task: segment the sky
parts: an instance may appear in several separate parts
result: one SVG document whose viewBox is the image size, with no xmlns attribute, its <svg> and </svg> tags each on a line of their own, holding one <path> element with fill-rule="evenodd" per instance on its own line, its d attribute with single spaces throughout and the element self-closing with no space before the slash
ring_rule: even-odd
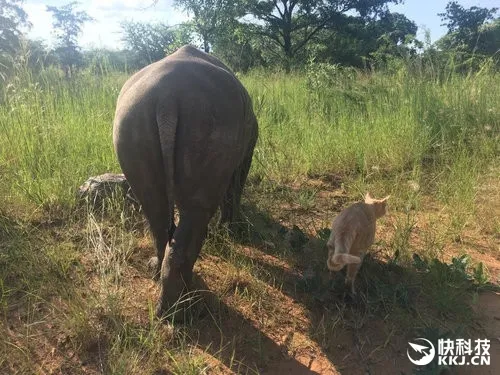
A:
<svg viewBox="0 0 500 375">
<path fill-rule="evenodd" d="M 157 0 L 156 5 L 153 0 L 80 0 L 79 9 L 87 12 L 95 21 L 85 25 L 79 41 L 84 48 L 101 47 L 116 49 L 122 49 L 120 21 L 162 22 L 168 25 L 175 25 L 189 19 L 187 15 L 173 7 L 173 0 Z M 424 40 L 424 30 L 429 30 L 432 43 L 446 33 L 446 27 L 440 26 L 441 20 L 437 14 L 444 11 L 448 0 L 405 0 L 403 4 L 389 6 L 391 11 L 401 13 L 416 23 L 419 28 L 417 38 Z M 28 14 L 32 27 L 28 34 L 31 39 L 45 39 L 50 46 L 53 42 L 51 21 L 51 14 L 46 12 L 46 5 L 57 6 L 65 5 L 73 0 L 25 0 L 24 8 Z M 476 6 L 491 8 L 500 6 L 499 0 L 457 0 L 465 8 Z"/>
</svg>

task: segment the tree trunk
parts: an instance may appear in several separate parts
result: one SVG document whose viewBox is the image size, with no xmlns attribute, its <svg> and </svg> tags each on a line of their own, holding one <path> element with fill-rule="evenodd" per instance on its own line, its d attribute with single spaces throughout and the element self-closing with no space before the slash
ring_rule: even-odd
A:
<svg viewBox="0 0 500 375">
<path fill-rule="evenodd" d="M 285 10 L 284 18 L 284 22 L 282 30 L 283 32 L 283 47 L 285 55 L 285 69 L 287 73 L 290 71 L 290 67 L 293 56 L 291 31 L 292 29 L 292 21 L 291 12 Z"/>
<path fill-rule="evenodd" d="M 283 47 L 285 55 L 285 70 L 287 73 L 290 72 L 291 67 L 291 63 L 293 56 L 292 46 L 291 39 L 290 31 L 286 29 L 284 29 L 284 47 Z"/>
<path fill-rule="evenodd" d="M 211 52 L 210 51 L 210 46 L 208 41 L 206 37 L 203 37 L 203 39 L 204 51 L 207 53 Z"/>
</svg>

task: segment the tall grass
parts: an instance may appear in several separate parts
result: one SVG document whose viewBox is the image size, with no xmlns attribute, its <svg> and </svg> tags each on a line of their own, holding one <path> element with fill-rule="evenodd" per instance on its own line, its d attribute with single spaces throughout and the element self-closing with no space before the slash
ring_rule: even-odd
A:
<svg viewBox="0 0 500 375">
<path fill-rule="evenodd" d="M 125 77 L 83 75 L 72 81 L 65 81 L 57 71 L 47 70 L 37 77 L 33 77 L 29 71 L 20 71 L 15 80 L 2 88 L 3 103 L 0 107 L 0 172 L 4 186 L 3 192 L 12 198 L 26 200 L 37 205 L 68 205 L 72 203 L 76 187 L 80 185 L 86 177 L 111 170 L 117 170 L 117 165 L 113 153 L 111 140 L 112 122 L 116 98 Z"/>
<path fill-rule="evenodd" d="M 251 94 L 260 126 L 260 136 L 251 173 L 279 181 L 288 181 L 308 175 L 343 174 L 357 172 L 365 175 L 371 171 L 396 172 L 428 166 L 445 175 L 439 181 L 450 184 L 458 167 L 454 167 L 456 161 L 467 168 L 480 169 L 480 164 L 498 156 L 500 81 L 498 74 L 486 69 L 468 76 L 451 75 L 445 80 L 412 73 L 405 68 L 393 73 L 365 73 L 329 65 L 311 65 L 305 73 L 291 75 L 267 73 L 256 71 L 241 78 Z M 111 135 L 115 101 L 126 76 L 109 73 L 101 76 L 83 74 L 70 81 L 65 80 L 56 70 L 48 69 L 35 76 L 20 65 L 15 80 L 2 87 L 0 111 L 0 189 L 5 196 L 47 207 L 73 205 L 75 189 L 89 176 L 119 169 L 112 148 Z"/>
<path fill-rule="evenodd" d="M 492 148 L 500 126 L 500 113 L 496 104 L 500 96 L 499 76 L 489 71 L 467 77 L 455 75 L 443 83 L 425 77 L 413 75 L 406 71 L 390 75 L 382 73 L 367 74 L 321 65 L 310 70 L 307 75 L 284 76 L 280 75 L 269 77 L 264 74 L 251 74 L 242 80 L 253 96 L 262 134 L 257 154 L 258 163 L 254 166 L 254 171 L 281 179 L 288 179 L 307 174 L 369 172 L 371 168 L 393 171 L 410 169 L 415 165 L 431 162 L 445 162 L 454 158 L 455 153 L 463 149 L 469 155 L 487 150 L 487 159 L 497 152 Z"/>
</svg>

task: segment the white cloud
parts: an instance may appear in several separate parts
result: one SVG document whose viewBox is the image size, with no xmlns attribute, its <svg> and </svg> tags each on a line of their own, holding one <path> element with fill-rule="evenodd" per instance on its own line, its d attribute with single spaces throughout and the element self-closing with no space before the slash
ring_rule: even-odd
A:
<svg viewBox="0 0 500 375">
<path fill-rule="evenodd" d="M 103 47 L 117 49 L 122 48 L 120 22 L 127 20 L 146 22 L 162 22 L 170 25 L 174 25 L 187 20 L 186 16 L 173 8 L 171 0 L 158 0 L 156 5 L 153 0 L 93 0 L 86 2 L 81 2 L 78 8 L 87 12 L 96 21 L 85 24 L 80 37 L 80 45 L 85 48 L 92 47 Z M 53 44 L 52 31 L 52 18 L 50 13 L 46 12 L 46 3 L 56 6 L 65 5 L 67 1 L 56 0 L 40 3 L 40 0 L 27 0 L 24 7 L 33 26 L 28 34 L 30 38 L 47 40 L 49 44 Z"/>
<path fill-rule="evenodd" d="M 109 11 L 139 10 L 145 10 L 143 11 L 151 10 L 158 11 L 165 10 L 171 8 L 173 2 L 170 0 L 159 0 L 155 2 L 154 0 L 91 0 L 91 8 Z"/>
<path fill-rule="evenodd" d="M 30 38 L 37 39 L 43 39 L 49 41 L 51 40 L 52 23 L 52 19 L 50 14 L 46 10 L 46 5 L 38 3 L 28 3 L 23 6 L 25 10 L 28 15 L 29 20 L 32 24 L 32 28 L 29 30 L 28 35 Z"/>
</svg>

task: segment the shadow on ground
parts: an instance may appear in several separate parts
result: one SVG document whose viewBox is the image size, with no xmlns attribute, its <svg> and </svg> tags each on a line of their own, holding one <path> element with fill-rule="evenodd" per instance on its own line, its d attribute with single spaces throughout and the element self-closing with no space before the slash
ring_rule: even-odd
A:
<svg viewBox="0 0 500 375">
<path fill-rule="evenodd" d="M 277 364 L 289 374 L 319 374 L 287 354 L 286 348 L 271 339 L 257 327 L 256 323 L 246 318 L 239 312 L 223 302 L 214 294 L 210 292 L 208 287 L 201 277 L 195 277 L 195 288 L 202 291 L 203 298 L 201 307 L 197 308 L 193 318 L 192 324 L 186 324 L 191 339 L 198 347 L 218 360 L 227 369 L 239 374 L 264 374 L 270 365 L 276 366 Z"/>
<path fill-rule="evenodd" d="M 246 205 L 244 209 L 247 224 L 235 241 L 241 245 L 252 247 L 269 255 L 290 260 L 293 266 L 289 268 L 280 267 L 258 257 L 246 255 L 259 272 L 260 279 L 271 285 L 280 285 L 280 291 L 291 298 L 306 309 L 309 323 L 305 333 L 318 345 L 337 370 L 347 374 L 364 373 L 411 373 L 413 368 L 406 355 L 408 339 L 425 335 L 437 343 L 438 337 L 450 337 L 472 329 L 472 296 L 483 288 L 495 287 L 486 284 L 479 287 L 462 266 L 464 259 L 459 259 L 448 264 L 435 260 L 426 261 L 414 256 L 412 261 L 400 262 L 397 257 L 381 260 L 368 254 L 365 258 L 356 282 L 357 296 L 353 298 L 344 289 L 344 271 L 333 274 L 329 273 L 325 263 L 327 252 L 325 245 L 329 234 L 327 229 L 318 233 L 317 237 L 306 236 L 295 228 L 288 228 L 254 205 Z M 251 340 L 257 334 L 239 337 L 236 346 L 253 348 L 259 340 Z M 431 374 L 438 374 L 448 369 L 431 364 L 426 370 Z M 234 327 L 220 318 L 222 324 L 218 326 L 222 332 L 233 332 Z M 260 275 L 272 275 L 268 280 Z M 323 373 L 335 373 L 333 368 Z M 282 347 L 280 352 L 286 352 L 286 348 Z M 271 363 L 266 360 L 261 363 Z"/>
</svg>

